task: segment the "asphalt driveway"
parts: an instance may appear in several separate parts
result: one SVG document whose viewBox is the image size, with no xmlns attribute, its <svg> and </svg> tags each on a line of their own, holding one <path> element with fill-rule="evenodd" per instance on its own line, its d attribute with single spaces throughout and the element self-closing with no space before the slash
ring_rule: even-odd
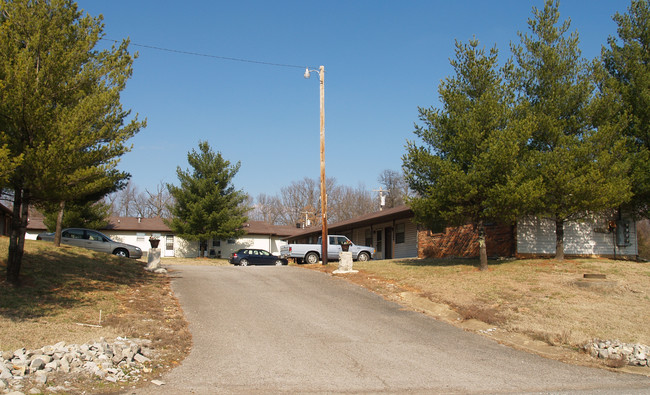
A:
<svg viewBox="0 0 650 395">
<path fill-rule="evenodd" d="M 469 333 L 421 314 L 405 310 L 364 289 L 323 273 L 295 267 L 240 267 L 172 266 L 173 288 L 182 305 L 190 324 L 194 345 L 190 354 L 181 365 L 163 377 L 164 385 L 151 385 L 136 392 L 141 394 L 289 393 L 565 393 L 633 394 L 650 393 L 650 378 L 569 365 L 511 349 L 484 337 Z"/>
</svg>

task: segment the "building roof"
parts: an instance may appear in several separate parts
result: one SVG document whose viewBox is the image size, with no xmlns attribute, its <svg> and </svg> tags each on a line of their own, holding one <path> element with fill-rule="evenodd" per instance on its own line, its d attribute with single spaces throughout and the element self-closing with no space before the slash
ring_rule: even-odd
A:
<svg viewBox="0 0 650 395">
<path fill-rule="evenodd" d="M 406 205 L 402 205 L 396 207 L 367 214 L 347 220 L 338 222 L 333 224 L 328 224 L 328 233 L 333 234 L 342 233 L 351 229 L 394 220 L 413 217 L 414 215 L 411 209 Z M 318 227 L 312 227 L 310 228 L 302 229 L 286 238 L 290 239 L 312 235 L 322 234 L 322 229 Z"/>
<path fill-rule="evenodd" d="M 118 217 L 110 217 L 108 226 L 99 230 L 142 232 L 148 233 L 155 232 L 172 232 L 170 228 L 164 223 L 163 219 L 159 218 Z M 243 226 L 247 234 L 258 235 L 268 235 L 282 237 L 287 237 L 300 230 L 290 226 L 279 226 L 260 221 L 250 221 Z M 41 230 L 45 231 L 47 228 L 44 224 L 42 214 L 35 211 L 30 214 L 28 228 L 30 230 Z"/>
<path fill-rule="evenodd" d="M 291 226 L 287 226 L 273 225 L 266 222 L 260 221 L 250 221 L 244 225 L 245 229 L 248 234 L 267 235 L 271 235 L 283 237 L 290 236 L 301 230 L 297 228 Z"/>
<path fill-rule="evenodd" d="M 105 230 L 124 231 L 149 232 L 170 232 L 171 230 L 164 222 L 161 218 L 120 217 L 119 217 L 109 217 L 109 224 L 104 228 Z"/>
<path fill-rule="evenodd" d="M 46 231 L 48 229 L 44 223 L 44 217 L 41 213 L 34 209 L 30 208 L 28 218 L 28 222 L 27 229 L 30 230 Z"/>
</svg>

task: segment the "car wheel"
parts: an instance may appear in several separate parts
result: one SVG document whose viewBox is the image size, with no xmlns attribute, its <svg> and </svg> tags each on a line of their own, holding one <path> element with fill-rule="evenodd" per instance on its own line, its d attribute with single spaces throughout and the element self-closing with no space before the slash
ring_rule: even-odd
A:
<svg viewBox="0 0 650 395">
<path fill-rule="evenodd" d="M 364 262 L 369 261 L 369 254 L 365 252 L 362 252 L 358 254 L 357 260 L 360 262 Z"/>
<path fill-rule="evenodd" d="M 123 249 L 119 248 L 121 249 L 117 249 L 112 253 L 117 256 L 122 257 L 128 258 L 129 256 L 129 254 L 127 250 Z"/>
<path fill-rule="evenodd" d="M 309 252 L 305 257 L 305 262 L 308 264 L 315 264 L 319 262 L 319 258 L 318 254 L 314 252 Z"/>
<path fill-rule="evenodd" d="M 241 266 L 248 266 L 249 264 L 248 260 L 246 259 L 242 259 L 241 258 L 239 266 L 240 265 Z"/>
<path fill-rule="evenodd" d="M 283 261 L 281 259 L 277 259 L 275 262 L 276 267 L 277 266 L 281 266 L 283 265 Z"/>
</svg>

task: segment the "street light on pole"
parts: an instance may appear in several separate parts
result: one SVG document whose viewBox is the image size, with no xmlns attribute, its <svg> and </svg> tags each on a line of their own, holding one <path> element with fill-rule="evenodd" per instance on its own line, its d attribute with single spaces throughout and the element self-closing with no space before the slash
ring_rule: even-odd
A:
<svg viewBox="0 0 650 395">
<path fill-rule="evenodd" d="M 322 224 L 321 249 L 321 256 L 322 264 L 325 265 L 328 263 L 328 243 L 327 220 L 327 199 L 326 190 L 325 167 L 325 149 L 324 126 L 325 117 L 324 112 L 324 79 L 325 71 L 324 66 L 321 65 L 318 70 L 306 68 L 304 75 L 306 79 L 310 78 L 310 71 L 318 71 L 320 84 L 320 181 L 321 203 Z"/>
</svg>

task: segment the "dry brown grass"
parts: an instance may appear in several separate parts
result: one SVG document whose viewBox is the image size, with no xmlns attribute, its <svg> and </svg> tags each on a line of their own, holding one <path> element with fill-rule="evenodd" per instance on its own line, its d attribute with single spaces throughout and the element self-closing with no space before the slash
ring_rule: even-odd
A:
<svg viewBox="0 0 650 395">
<path fill-rule="evenodd" d="M 117 336 L 150 339 L 157 356 L 155 363 L 144 376 L 151 378 L 158 376 L 181 361 L 191 348 L 191 337 L 180 306 L 171 291 L 169 277 L 152 274 L 143 270 L 144 262 L 112 256 L 83 249 L 68 247 L 55 248 L 51 243 L 32 241 L 26 241 L 24 258 L 21 270 L 23 284 L 19 287 L 10 286 L 4 279 L 8 241 L 7 237 L 0 237 L 0 349 L 4 351 L 11 351 L 23 347 L 33 349 L 63 341 L 70 344 L 80 344 L 95 341 L 102 337 L 112 342 Z M 115 386 L 89 379 L 76 382 L 76 390 L 94 393 L 116 391 Z M 77 324 L 100 325 L 100 311 L 102 316 L 101 327 L 82 326 Z"/>
<path fill-rule="evenodd" d="M 646 324 L 650 313 L 650 263 L 600 259 L 491 261 L 488 272 L 479 272 L 477 260 L 428 260 L 406 259 L 354 263 L 360 273 L 344 277 L 394 300 L 406 292 L 452 307 L 464 320 L 476 319 L 515 333 L 523 333 L 552 345 L 577 347 L 593 338 L 616 339 L 632 343 L 650 344 L 650 327 Z M 36 348 L 62 341 L 69 343 L 83 343 L 103 337 L 110 339 L 121 336 L 151 339 L 160 355 L 148 376 L 153 378 L 179 363 L 189 350 L 191 339 L 181 308 L 171 291 L 169 277 L 151 274 L 141 269 L 146 263 L 70 247 L 54 248 L 50 243 L 27 241 L 22 271 L 24 285 L 14 289 L 3 280 L 8 239 L 0 236 L 0 333 L 0 350 L 13 350 L 21 347 Z M 584 288 L 576 285 L 585 273 L 603 273 L 616 285 Z M 226 259 L 193 259 L 165 258 L 162 264 L 229 265 Z M 93 393 L 116 391 L 113 387 L 90 382 L 81 387 Z M 330 272 L 338 268 L 334 261 L 331 265 L 304 265 L 309 268 Z M 102 310 L 102 328 L 80 326 L 76 323 L 97 324 Z"/>
<path fill-rule="evenodd" d="M 619 261 L 604 259 L 581 259 L 558 261 L 550 259 L 528 260 L 491 261 L 487 272 L 479 272 L 477 260 L 429 260 L 407 259 L 355 263 L 354 268 L 360 270 L 360 274 L 344 276 L 383 294 L 398 293 L 407 290 L 426 297 L 432 301 L 450 306 L 466 319 L 474 318 L 513 332 L 523 333 L 552 345 L 579 346 L 592 339 L 618 339 L 624 342 L 650 344 L 650 326 L 646 325 L 650 313 L 650 264 L 641 262 Z M 585 273 L 606 273 L 608 281 L 615 281 L 614 285 L 607 283 L 601 286 L 581 287 L 576 285 Z M 332 271 L 337 268 L 334 263 L 318 270 Z M 391 287 L 377 285 L 382 281 L 388 282 Z"/>
</svg>

